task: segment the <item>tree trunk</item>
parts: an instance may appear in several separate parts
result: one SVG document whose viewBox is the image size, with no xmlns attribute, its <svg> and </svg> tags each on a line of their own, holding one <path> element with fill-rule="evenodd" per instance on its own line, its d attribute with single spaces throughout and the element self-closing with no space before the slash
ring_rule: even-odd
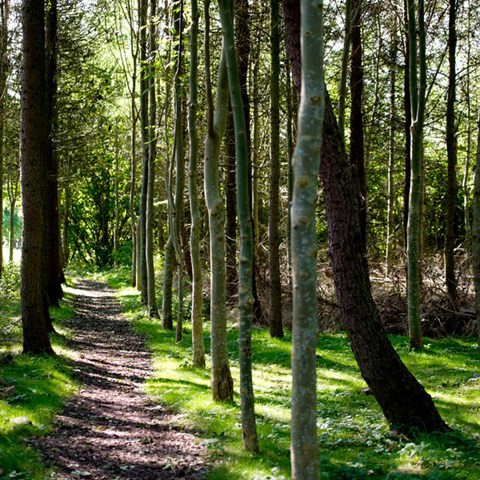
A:
<svg viewBox="0 0 480 480">
<path fill-rule="evenodd" d="M 3 249 L 3 218 L 4 192 L 3 188 L 4 184 L 5 156 L 5 128 L 7 104 L 7 93 L 6 89 L 8 74 L 8 31 L 9 13 L 10 9 L 9 4 L 9 0 L 5 0 L 0 5 L 0 19 L 1 23 L 0 28 L 0 279 L 2 275 L 4 266 Z"/>
<path fill-rule="evenodd" d="M 407 369 L 390 343 L 381 322 L 379 314 L 372 297 L 367 265 L 359 244 L 360 232 L 357 198 L 351 171 L 329 97 L 327 92 L 320 173 L 325 199 L 329 229 L 329 244 L 336 291 L 342 311 L 344 323 L 353 351 L 363 377 L 371 389 L 385 416 L 390 425 L 408 433 L 416 429 L 429 432 L 450 430 L 439 415 L 430 396 Z M 283 0 L 284 15 L 287 38 L 287 47 L 298 95 L 301 87 L 301 75 L 299 21 L 299 0 Z"/>
<path fill-rule="evenodd" d="M 471 247 L 472 257 L 472 267 L 474 278 L 475 300 L 476 328 L 476 333 L 480 345 L 480 108 L 479 106 L 477 121 L 477 142 L 476 159 L 474 180 L 473 203 L 472 233 Z"/>
<path fill-rule="evenodd" d="M 185 260 L 181 244 L 181 240 L 183 227 L 184 211 L 185 169 L 184 146 L 183 103 L 183 94 L 181 82 L 181 78 L 183 67 L 183 0 L 179 0 L 178 5 L 174 14 L 174 22 L 176 34 L 178 38 L 177 57 L 177 62 L 174 80 L 174 90 L 175 148 L 174 146 L 175 170 L 176 173 L 175 180 L 174 216 L 172 224 L 171 237 L 177 259 L 177 307 L 176 340 L 178 342 L 182 340 L 183 316 L 183 286 L 185 271 Z"/>
<path fill-rule="evenodd" d="M 47 332 L 47 326 L 49 321 L 45 274 L 46 258 L 46 221 L 45 202 L 47 186 L 46 170 L 47 166 L 46 152 L 45 97 L 45 49 L 44 10 L 43 3 L 35 0 L 22 0 L 22 15 L 23 37 L 22 43 L 23 65 L 21 109 L 22 113 L 21 146 L 21 169 L 23 220 L 22 256 L 21 271 L 21 287 L 20 291 L 23 334 L 23 353 L 39 354 L 43 353 L 54 354 Z"/>
<path fill-rule="evenodd" d="M 235 144 L 234 133 L 233 116 L 229 103 L 229 109 L 224 140 L 224 152 L 225 178 L 224 182 L 226 213 L 226 224 L 225 228 L 226 238 L 226 263 L 227 285 L 227 300 L 229 304 L 235 304 L 238 294 L 237 247 L 237 225 L 236 202 L 235 158 Z"/>
<path fill-rule="evenodd" d="M 280 70 L 280 32 L 279 25 L 280 21 L 279 0 L 271 0 L 271 30 L 270 34 L 271 42 L 270 102 L 270 120 L 271 124 L 270 143 L 270 169 L 269 192 L 269 221 L 268 225 L 269 245 L 269 272 L 270 276 L 269 293 L 270 306 L 269 313 L 270 333 L 272 337 L 283 338 L 284 334 L 282 322 L 282 295 L 280 271 L 280 259 L 279 248 L 280 244 L 279 231 L 279 220 L 280 214 L 279 207 L 280 161 L 280 123 L 279 108 L 280 90 L 279 86 Z"/>
<path fill-rule="evenodd" d="M 409 212 L 410 183 L 411 181 L 411 151 L 410 147 L 411 143 L 411 109 L 410 86 L 410 69 L 409 65 L 410 49 L 408 38 L 408 7 L 407 0 L 404 0 L 404 13 L 405 37 L 404 92 L 404 99 L 405 121 L 404 125 L 405 137 L 405 178 L 403 200 L 404 211 L 403 212 L 403 229 L 405 249 L 407 248 L 407 231 Z"/>
<path fill-rule="evenodd" d="M 207 133 L 205 141 L 205 158 L 204 169 L 205 195 L 208 212 L 210 240 L 210 286 L 211 290 L 210 309 L 211 335 L 211 376 L 212 398 L 217 401 L 233 401 L 233 380 L 231 375 L 228 357 L 226 322 L 226 276 L 225 253 L 225 209 L 220 190 L 219 167 L 220 143 L 225 130 L 228 101 L 228 84 L 225 55 L 223 47 L 219 66 L 216 97 L 214 110 L 211 90 L 210 71 L 209 38 L 209 4 L 208 0 L 204 3 L 205 13 L 205 48 L 207 111 Z"/>
<path fill-rule="evenodd" d="M 345 14 L 344 43 L 342 53 L 342 59 L 338 92 L 338 112 L 337 112 L 339 128 L 342 138 L 345 138 L 345 109 L 347 90 L 348 67 L 350 55 L 351 37 L 352 11 L 352 0 L 345 0 Z"/>
<path fill-rule="evenodd" d="M 389 148 L 388 173 L 387 184 L 388 188 L 387 195 L 387 218 L 386 239 L 385 244 L 386 248 L 385 255 L 385 270 L 387 275 L 389 274 L 393 263 L 394 238 L 395 232 L 394 214 L 395 204 L 395 161 L 396 139 L 396 96 L 395 91 L 396 87 L 397 55 L 398 46 L 397 19 L 397 14 L 394 10 L 392 14 L 392 22 L 390 54 L 390 89 Z"/>
<path fill-rule="evenodd" d="M 457 146 L 455 102 L 456 94 L 456 46 L 457 42 L 456 25 L 456 16 L 457 0 L 449 0 L 449 22 L 448 45 L 449 69 L 449 77 L 447 97 L 446 128 L 447 159 L 448 163 L 447 172 L 447 211 L 445 241 L 445 279 L 450 305 L 454 311 L 457 307 L 457 282 L 455 274 L 455 258 L 456 224 L 457 192 L 458 191 L 456 166 L 457 168 Z"/>
<path fill-rule="evenodd" d="M 138 236 L 137 240 L 139 244 L 138 264 L 140 281 L 138 285 L 141 293 L 141 298 L 144 305 L 148 305 L 148 278 L 146 248 L 146 212 L 147 208 L 149 161 L 149 126 L 148 105 L 149 101 L 148 90 L 148 69 L 147 60 L 148 56 L 147 43 L 148 0 L 139 0 L 139 4 L 140 44 L 140 64 L 141 68 L 140 75 L 140 126 L 141 132 L 142 166 L 140 204 L 138 224 L 139 224 Z"/>
<path fill-rule="evenodd" d="M 254 300 L 252 291 L 253 263 L 253 239 L 248 180 L 249 175 L 248 146 L 246 125 L 237 57 L 235 50 L 233 19 L 233 0 L 219 0 L 220 15 L 223 32 L 223 46 L 225 54 L 231 103 L 234 121 L 236 156 L 237 211 L 238 217 L 240 238 L 239 259 L 239 345 L 240 387 L 243 447 L 249 452 L 259 452 L 254 405 L 254 398 L 252 374 L 252 357 L 251 336 Z"/>
<path fill-rule="evenodd" d="M 189 80 L 190 92 L 188 119 L 190 148 L 189 165 L 189 194 L 191 221 L 190 240 L 192 275 L 192 310 L 191 314 L 192 330 L 192 362 L 195 367 L 205 368 L 205 351 L 202 322 L 202 303 L 203 281 L 202 263 L 200 247 L 201 217 L 198 189 L 198 143 L 197 122 L 198 100 L 198 29 L 199 13 L 197 0 L 192 0 L 191 4 L 192 12 L 192 21 L 190 33 L 190 76 Z"/>
<path fill-rule="evenodd" d="M 317 0 L 301 0 L 301 57 L 302 87 L 298 120 L 298 135 L 293 157 L 293 167 L 294 179 L 291 213 L 292 229 L 293 294 L 292 345 L 292 393 L 291 446 L 292 478 L 296 480 L 319 479 L 319 456 L 316 419 L 317 408 L 316 395 L 316 348 L 318 331 L 316 258 L 317 254 L 316 227 L 317 184 L 322 138 L 322 126 L 325 104 L 325 89 L 323 75 L 323 12 L 322 3 Z"/>
<path fill-rule="evenodd" d="M 162 314 L 162 328 L 172 330 L 173 326 L 172 300 L 173 278 L 175 256 L 175 252 L 171 238 L 169 238 L 166 245 L 165 250 L 164 266 L 163 285 Z"/>
<path fill-rule="evenodd" d="M 46 101 L 47 153 L 47 194 L 46 201 L 47 223 L 47 292 L 49 304 L 58 308 L 60 300 L 63 296 L 61 281 L 63 277 L 60 248 L 60 227 L 58 185 L 58 157 L 55 146 L 55 137 L 57 129 L 57 108 L 56 104 L 57 88 L 57 0 L 52 0 L 48 5 L 46 20 Z"/>
<path fill-rule="evenodd" d="M 156 106 L 155 73 L 155 63 L 157 47 L 156 32 L 157 27 L 156 12 L 156 0 L 150 0 L 149 48 L 148 73 L 149 71 L 148 89 L 149 100 L 148 155 L 148 173 L 145 226 L 146 244 L 147 290 L 148 306 L 148 310 L 150 317 L 158 317 L 158 308 L 156 298 L 156 290 L 154 260 L 154 240 L 153 229 L 155 220 L 154 213 L 155 181 L 155 167 L 157 139 L 156 119 L 157 111 Z"/>
<path fill-rule="evenodd" d="M 366 195 L 367 197 L 364 151 L 363 103 L 363 77 L 361 28 L 362 18 L 362 0 L 352 0 L 351 43 L 351 73 L 350 82 L 351 102 L 350 125 L 350 162 L 353 168 L 354 175 L 357 176 L 359 209 L 362 246 L 364 254 L 366 255 L 367 237 L 367 208 Z"/>
<path fill-rule="evenodd" d="M 409 69 L 411 120 L 411 170 L 408 223 L 407 228 L 407 289 L 408 319 L 410 346 L 413 349 L 422 349 L 421 307 L 420 303 L 421 285 L 422 224 L 424 171 L 423 160 L 423 131 L 425 111 L 426 89 L 425 30 L 423 0 L 418 0 L 418 13 L 415 8 L 415 0 L 408 0 L 408 21 Z"/>
</svg>

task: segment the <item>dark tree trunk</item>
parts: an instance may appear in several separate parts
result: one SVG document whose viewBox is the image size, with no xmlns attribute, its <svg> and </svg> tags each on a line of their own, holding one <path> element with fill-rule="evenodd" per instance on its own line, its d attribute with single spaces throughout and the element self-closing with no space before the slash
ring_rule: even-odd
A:
<svg viewBox="0 0 480 480">
<path fill-rule="evenodd" d="M 271 0 L 271 63 L 270 86 L 270 115 L 271 123 L 270 146 L 270 169 L 269 192 L 269 221 L 268 225 L 269 247 L 269 272 L 270 276 L 269 295 L 269 315 L 270 333 L 272 337 L 282 338 L 284 336 L 282 320 L 282 297 L 279 248 L 280 244 L 279 227 L 280 207 L 279 196 L 280 174 L 280 112 L 279 107 L 280 89 L 279 85 L 280 73 L 280 34 L 279 25 L 280 19 L 279 0 Z"/>
<path fill-rule="evenodd" d="M 47 186 L 46 170 L 47 164 L 46 158 L 45 91 L 45 60 L 44 3 L 36 0 L 24 0 L 22 4 L 22 15 L 23 37 L 22 47 L 23 59 L 22 97 L 21 160 L 21 171 L 23 214 L 23 229 L 21 275 L 21 305 L 23 336 L 23 352 L 32 354 L 53 353 L 47 331 L 47 326 L 49 321 L 45 274 L 46 258 L 46 221 L 45 202 Z"/>
<path fill-rule="evenodd" d="M 449 81 L 447 97 L 446 136 L 448 166 L 447 189 L 447 210 L 445 244 L 445 278 L 449 300 L 452 308 L 456 310 L 457 304 L 457 282 L 455 274 L 455 266 L 456 220 L 457 192 L 458 192 L 456 166 L 457 168 L 457 140 L 455 106 L 456 90 L 456 46 L 457 42 L 456 23 L 456 16 L 457 0 L 450 0 L 449 12 L 449 28 L 448 45 L 449 67 Z"/>
<path fill-rule="evenodd" d="M 407 244 L 407 231 L 409 212 L 410 182 L 411 184 L 411 154 L 410 150 L 411 140 L 411 112 L 410 89 L 410 85 L 409 48 L 408 35 L 407 0 L 405 0 L 404 5 L 405 38 L 405 43 L 406 47 L 405 54 L 404 77 L 404 98 L 405 120 L 404 128 L 405 134 L 405 176 L 404 193 L 403 197 L 404 201 L 403 226 L 405 249 Z"/>
<path fill-rule="evenodd" d="M 392 346 L 381 323 L 377 308 L 371 294 L 371 287 L 365 258 L 362 253 L 357 196 L 351 169 L 333 111 L 330 99 L 327 93 L 320 173 L 325 199 L 329 229 L 329 245 L 336 289 L 350 343 L 362 375 L 373 393 L 391 427 L 406 432 L 416 429 L 423 431 L 445 431 L 449 429 L 438 413 L 430 396 L 405 366 Z M 300 21 L 299 0 L 282 0 L 283 4 L 288 52 L 298 95 L 301 81 L 300 48 Z"/>
<path fill-rule="evenodd" d="M 56 107 L 57 83 L 57 0 L 52 0 L 49 4 L 46 17 L 46 115 L 47 141 L 47 194 L 46 201 L 47 223 L 47 292 L 49 304 L 58 307 L 63 294 L 61 283 L 63 279 L 63 271 L 61 263 L 60 244 L 60 229 L 58 183 L 58 158 L 55 148 L 55 138 L 57 122 Z"/>
<path fill-rule="evenodd" d="M 235 147 L 233 117 L 231 110 L 230 104 L 227 120 L 224 148 L 225 180 L 224 185 L 225 191 L 226 225 L 225 223 L 226 249 L 227 301 L 233 304 L 236 300 L 238 289 L 237 254 L 237 226 L 236 201 Z"/>
<path fill-rule="evenodd" d="M 367 243 L 366 238 L 367 226 L 366 177 L 364 157 L 364 138 L 363 115 L 362 111 L 363 103 L 363 77 L 361 28 L 362 14 L 362 0 L 352 0 L 352 7 L 351 38 L 351 72 L 350 83 L 351 101 L 350 124 L 350 162 L 357 177 L 358 190 L 359 214 L 362 248 L 365 254 Z"/>
<path fill-rule="evenodd" d="M 248 0 L 234 0 L 235 26 L 236 48 L 237 52 L 238 64 L 246 129 L 247 146 L 249 154 L 249 177 L 248 181 L 249 185 L 250 203 L 249 211 L 253 213 L 253 173 L 251 153 L 251 144 L 250 100 L 248 90 L 248 73 L 250 58 L 250 51 L 251 39 L 249 23 L 249 4 Z M 252 291 L 254 299 L 254 312 L 255 318 L 260 319 L 262 316 L 262 310 L 257 291 L 257 277 L 256 275 L 257 269 L 254 255 L 254 261 L 252 271 Z M 256 239 L 254 238 L 254 245 L 256 245 Z"/>
</svg>

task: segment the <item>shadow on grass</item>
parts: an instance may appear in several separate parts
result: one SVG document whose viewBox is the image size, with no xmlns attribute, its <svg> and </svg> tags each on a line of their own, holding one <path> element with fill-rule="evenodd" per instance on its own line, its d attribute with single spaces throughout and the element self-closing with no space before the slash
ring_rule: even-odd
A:
<svg viewBox="0 0 480 480">
<path fill-rule="evenodd" d="M 3 385 L 7 386 L 11 393 L 0 399 L 0 471 L 0 478 L 44 478 L 44 468 L 36 452 L 25 444 L 26 437 L 48 433 L 54 415 L 62 409 L 65 398 L 73 394 L 76 388 L 71 375 L 71 368 L 66 360 L 59 356 L 43 356 L 18 355 L 13 358 L 12 364 L 0 366 L 0 376 Z"/>
</svg>

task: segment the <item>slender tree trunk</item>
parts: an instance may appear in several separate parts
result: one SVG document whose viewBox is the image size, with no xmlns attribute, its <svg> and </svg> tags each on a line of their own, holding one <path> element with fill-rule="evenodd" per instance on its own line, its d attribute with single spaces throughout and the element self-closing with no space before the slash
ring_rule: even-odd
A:
<svg viewBox="0 0 480 480">
<path fill-rule="evenodd" d="M 129 203 L 131 238 L 132 245 L 131 250 L 132 269 L 131 272 L 131 283 L 132 287 L 137 287 L 137 267 L 138 263 L 137 250 L 138 237 L 137 236 L 137 222 L 135 210 L 136 189 L 137 151 L 137 129 L 138 115 L 136 103 L 137 77 L 137 71 L 139 47 L 139 32 L 134 30 L 134 14 L 132 4 L 128 1 L 128 14 L 131 31 L 130 34 L 130 47 L 132 62 L 131 94 L 130 101 L 131 132 L 130 155 L 131 153 L 130 170 L 130 180 Z"/>
<path fill-rule="evenodd" d="M 431 398 L 404 365 L 389 341 L 372 297 L 367 265 L 359 244 L 360 233 L 358 205 L 352 173 L 327 91 L 320 173 L 325 199 L 329 229 L 329 244 L 335 284 L 345 326 L 351 346 L 363 377 L 371 389 L 387 420 L 391 426 L 407 433 L 417 430 L 429 432 L 450 430 L 436 410 Z M 287 38 L 287 47 L 296 88 L 299 95 L 301 84 L 301 72 L 299 22 L 299 0 L 282 0 Z"/>
<path fill-rule="evenodd" d="M 113 251 L 113 260 L 114 268 L 118 268 L 119 245 L 120 209 L 120 191 L 119 193 L 120 169 L 119 146 L 118 129 L 115 132 L 114 146 L 115 150 L 115 167 L 114 190 L 115 201 L 114 224 Z"/>
<path fill-rule="evenodd" d="M 425 43 L 424 6 L 423 0 L 418 0 L 418 6 L 414 0 L 408 0 L 408 25 L 410 101 L 412 122 L 411 127 L 411 168 L 409 210 L 407 233 L 407 294 L 410 347 L 415 350 L 422 347 L 421 307 L 420 303 L 421 283 L 422 223 L 423 199 L 423 148 L 423 134 L 426 94 L 426 66 Z"/>
<path fill-rule="evenodd" d="M 189 170 L 189 193 L 191 220 L 190 242 L 192 273 L 192 310 L 191 314 L 192 328 L 192 362 L 195 367 L 205 368 L 205 349 L 203 336 L 202 315 L 202 303 L 203 281 L 202 262 L 200 248 L 201 213 L 199 204 L 198 183 L 198 143 L 197 122 L 198 100 L 198 30 L 199 12 L 197 0 L 192 0 L 191 4 L 192 12 L 192 21 L 190 33 L 190 96 L 188 118 L 190 147 Z"/>
<path fill-rule="evenodd" d="M 227 283 L 227 300 L 229 304 L 235 303 L 238 295 L 238 279 L 237 256 L 237 229 L 236 198 L 235 159 L 235 144 L 234 133 L 233 116 L 229 103 L 229 109 L 224 139 L 224 152 L 225 178 L 224 182 L 226 213 L 226 224 L 225 228 L 226 238 L 226 261 Z"/>
<path fill-rule="evenodd" d="M 48 5 L 46 20 L 46 102 L 47 146 L 47 196 L 46 201 L 47 223 L 47 240 L 48 244 L 47 255 L 47 292 L 49 304 L 58 307 L 63 294 L 61 284 L 63 273 L 60 258 L 60 228 L 58 186 L 58 157 L 55 146 L 55 137 L 58 123 L 56 101 L 57 91 L 57 0 L 51 0 Z"/>
<path fill-rule="evenodd" d="M 410 52 L 410 47 L 408 39 L 408 7 L 407 0 L 404 0 L 404 13 L 405 35 L 405 47 L 404 84 L 404 99 L 405 121 L 404 125 L 405 133 L 405 177 L 403 201 L 404 206 L 403 217 L 403 226 L 405 250 L 406 250 L 408 241 L 407 236 L 408 223 L 411 174 L 411 125 L 412 121 L 411 116 L 410 79 L 410 68 L 409 64 Z"/>
<path fill-rule="evenodd" d="M 181 239 L 183 227 L 184 211 L 185 169 L 184 147 L 183 102 L 183 92 L 181 78 L 183 67 L 183 0 L 179 0 L 177 8 L 174 15 L 174 22 L 176 33 L 178 37 L 177 60 L 177 64 L 174 79 L 174 95 L 175 141 L 175 168 L 176 172 L 175 181 L 174 218 L 171 236 L 177 259 L 177 307 L 176 340 L 178 342 L 182 340 L 183 317 L 183 296 L 184 290 L 183 286 L 185 271 L 185 261 L 183 252 L 181 246 Z"/>
<path fill-rule="evenodd" d="M 387 181 L 388 186 L 387 199 L 387 221 L 386 238 L 385 269 L 388 276 L 393 263 L 394 238 L 395 232 L 394 216 L 395 200 L 395 161 L 396 139 L 396 93 L 395 95 L 396 85 L 397 57 L 398 44 L 397 21 L 396 11 L 392 12 L 392 24 L 390 54 L 390 98 L 389 141 L 388 180 Z"/>
<path fill-rule="evenodd" d="M 46 222 L 45 201 L 47 190 L 46 128 L 44 115 L 46 106 L 45 85 L 45 37 L 44 8 L 43 3 L 35 0 L 22 0 L 22 20 L 23 32 L 22 49 L 23 65 L 21 106 L 22 116 L 21 169 L 23 220 L 22 256 L 21 271 L 21 287 L 20 292 L 23 335 L 23 353 L 39 354 L 44 353 L 53 354 L 47 330 L 49 320 L 45 270 L 46 262 Z"/>
<path fill-rule="evenodd" d="M 456 87 L 456 46 L 457 42 L 456 23 L 456 18 L 457 0 L 449 0 L 449 22 L 448 45 L 449 69 L 449 80 L 447 98 L 446 127 L 447 161 L 448 159 L 447 192 L 447 210 L 445 244 L 445 280 L 451 308 L 455 310 L 457 306 L 457 282 L 455 272 L 456 217 L 457 199 L 457 174 L 456 170 L 457 164 L 457 130 L 455 109 Z"/>
<path fill-rule="evenodd" d="M 319 457 L 316 418 L 317 407 L 316 396 L 316 348 L 318 329 L 317 309 L 316 268 L 317 245 L 316 238 L 316 220 L 317 182 L 320 160 L 322 137 L 322 127 L 325 104 L 325 90 L 323 76 L 323 2 L 318 0 L 301 0 L 301 60 L 302 88 L 298 124 L 298 136 L 293 158 L 294 180 L 292 206 L 293 315 L 292 364 L 292 401 L 291 444 L 292 478 L 296 480 L 319 479 Z"/>
<path fill-rule="evenodd" d="M 350 162 L 353 166 L 358 185 L 358 195 L 361 235 L 363 252 L 366 256 L 367 244 L 367 198 L 364 150 L 363 103 L 363 52 L 361 36 L 362 10 L 362 0 L 352 0 L 351 43 L 352 54 L 351 55 L 351 75 L 350 80 L 351 102 L 350 127 Z"/>
<path fill-rule="evenodd" d="M 150 317 L 158 317 L 158 310 L 156 298 L 156 290 L 154 260 L 154 237 L 153 233 L 155 220 L 154 213 L 155 179 L 156 148 L 157 144 L 156 115 L 157 115 L 156 100 L 155 78 L 156 74 L 155 64 L 157 45 L 156 32 L 157 28 L 156 9 L 156 0 L 150 0 L 149 48 L 149 61 L 148 65 L 149 79 L 148 83 L 149 95 L 148 157 L 148 173 L 145 226 L 146 240 L 147 293 L 148 301 L 148 309 Z"/>
<path fill-rule="evenodd" d="M 467 123 L 466 156 L 464 165 L 462 183 L 464 215 L 465 237 L 465 242 L 467 246 L 467 250 L 469 250 L 471 246 L 471 232 L 470 203 L 470 187 L 469 182 L 472 151 L 472 132 L 470 125 L 472 114 L 471 87 L 471 73 L 470 68 L 467 68 L 465 81 L 466 99 L 465 99 L 467 114 Z M 468 15 L 467 20 L 467 63 L 469 66 L 471 61 L 472 39 L 473 33 L 471 29 L 471 15 Z M 467 11 L 471 11 L 471 0 L 468 0 Z"/>
<path fill-rule="evenodd" d="M 70 226 L 69 225 L 70 219 L 69 217 L 70 213 L 71 192 L 67 183 L 64 188 L 64 202 L 63 209 L 62 242 L 62 252 L 64 261 L 64 265 L 68 264 L 70 254 L 69 249 L 68 234 Z M 66 174 L 68 177 L 69 165 L 69 160 L 67 160 Z"/>
<path fill-rule="evenodd" d="M 175 250 L 171 238 L 169 238 L 166 245 L 165 250 L 163 285 L 162 315 L 162 328 L 172 330 L 173 326 L 172 298 L 173 278 L 175 255 Z"/>
<path fill-rule="evenodd" d="M 143 305 L 148 305 L 148 277 L 146 247 L 146 212 L 147 208 L 149 161 L 149 125 L 148 106 L 149 102 L 148 89 L 149 84 L 148 75 L 148 66 L 147 62 L 148 54 L 147 42 L 148 16 L 148 0 L 139 0 L 140 50 L 140 119 L 142 154 L 142 170 L 140 199 L 138 240 L 139 244 L 138 266 L 140 275 L 140 282 L 138 286 L 140 290 Z"/>
<path fill-rule="evenodd" d="M 269 271 L 270 277 L 269 294 L 270 306 L 269 311 L 270 319 L 270 333 L 272 337 L 282 338 L 284 335 L 282 321 L 282 295 L 280 271 L 280 260 L 279 247 L 280 243 L 279 232 L 279 218 L 280 214 L 279 207 L 280 161 L 280 121 L 279 110 L 280 88 L 279 82 L 280 76 L 280 32 L 279 28 L 280 16 L 279 0 L 271 0 L 271 29 L 270 33 L 271 45 L 270 105 L 270 120 L 271 124 L 270 143 L 270 169 L 269 192 L 269 222 L 268 226 L 269 240 Z"/>
<path fill-rule="evenodd" d="M 479 106 L 477 121 L 477 142 L 476 159 L 474 181 L 473 200 L 472 211 L 473 209 L 471 250 L 472 254 L 472 267 L 474 278 L 475 300 L 476 328 L 476 334 L 480 345 L 480 108 Z"/>
<path fill-rule="evenodd" d="M 351 39 L 352 13 L 352 0 L 345 0 L 345 24 L 344 43 L 342 53 L 342 59 L 338 92 L 338 121 L 340 133 L 344 139 L 345 137 L 345 108 L 347 92 L 347 88 L 348 68 L 350 55 Z"/>
<path fill-rule="evenodd" d="M 9 228 L 10 226 L 9 239 L 9 263 L 13 263 L 14 259 L 14 240 L 15 236 L 14 227 L 14 219 L 15 211 L 16 197 L 11 197 L 10 202 L 10 221 Z"/>
<path fill-rule="evenodd" d="M 252 345 L 251 335 L 254 300 L 252 291 L 253 263 L 253 237 L 248 183 L 249 171 L 247 131 L 243 104 L 239 70 L 235 49 L 233 19 L 233 0 L 219 0 L 220 15 L 223 31 L 223 45 L 227 68 L 230 97 L 234 122 L 236 154 L 237 211 L 238 217 L 240 238 L 239 259 L 239 348 L 240 382 L 243 447 L 249 452 L 259 452 L 254 405 L 254 398 L 252 374 Z"/>
<path fill-rule="evenodd" d="M 220 190 L 219 167 L 220 143 L 225 130 L 228 101 L 228 82 L 224 49 L 222 47 L 222 54 L 219 66 L 217 85 L 217 90 L 214 109 L 211 89 L 209 43 L 209 0 L 204 3 L 205 13 L 205 62 L 206 70 L 205 75 L 207 103 L 207 133 L 205 141 L 205 162 L 204 167 L 205 195 L 208 212 L 210 240 L 210 287 L 211 291 L 210 312 L 211 334 L 211 376 L 212 398 L 217 401 L 233 401 L 233 380 L 231 375 L 228 357 L 226 322 L 226 277 L 225 254 L 225 209 Z"/>
<path fill-rule="evenodd" d="M 7 105 L 7 90 L 6 90 L 8 74 L 8 28 L 10 5 L 9 7 L 10 0 L 4 0 L 0 5 L 0 19 L 1 23 L 0 28 L 0 279 L 2 275 L 4 266 L 3 249 L 2 243 L 3 241 L 3 218 L 4 192 L 3 188 L 5 181 L 4 177 L 5 163 L 5 128 Z"/>
<path fill-rule="evenodd" d="M 13 263 L 14 259 L 15 227 L 15 208 L 18 197 L 19 191 L 19 186 L 18 179 L 13 177 L 12 172 L 7 176 L 7 194 L 9 202 L 10 221 L 9 226 L 9 263 Z"/>
</svg>

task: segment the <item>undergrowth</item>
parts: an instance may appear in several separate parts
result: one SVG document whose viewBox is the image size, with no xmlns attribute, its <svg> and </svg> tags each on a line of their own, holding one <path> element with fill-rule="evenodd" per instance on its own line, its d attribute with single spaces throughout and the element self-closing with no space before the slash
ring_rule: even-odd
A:
<svg viewBox="0 0 480 480">
<path fill-rule="evenodd" d="M 406 337 L 393 336 L 392 341 L 403 360 L 431 394 L 442 416 L 453 429 L 453 433 L 421 435 L 411 439 L 391 433 L 374 397 L 360 393 L 365 386 L 351 352 L 347 338 L 342 333 L 319 336 L 317 355 L 318 396 L 317 419 L 322 479 L 423 479 L 436 480 L 459 479 L 480 480 L 480 398 L 478 394 L 480 382 L 479 349 L 474 339 L 464 338 L 426 340 L 423 352 L 409 352 Z M 138 300 L 138 292 L 133 289 L 119 290 L 119 297 L 127 314 L 138 330 L 146 336 L 154 357 L 156 372 L 146 387 L 149 394 L 168 409 L 180 413 L 184 423 L 198 432 L 210 454 L 214 465 L 208 477 L 212 480 L 228 479 L 277 480 L 290 478 L 290 428 L 291 384 L 290 361 L 291 335 L 281 340 L 271 338 L 265 329 L 255 329 L 253 333 L 253 356 L 257 422 L 261 451 L 260 455 L 252 455 L 242 451 L 237 342 L 237 327 L 231 323 L 228 333 L 231 366 L 236 388 L 233 404 L 214 403 L 211 399 L 209 370 L 195 369 L 191 363 L 191 339 L 187 322 L 182 343 L 176 345 L 174 332 L 162 330 L 158 319 L 149 319 Z M 207 352 L 209 348 L 209 323 L 205 322 L 204 334 Z M 118 276 L 115 286 L 119 287 Z"/>
</svg>

